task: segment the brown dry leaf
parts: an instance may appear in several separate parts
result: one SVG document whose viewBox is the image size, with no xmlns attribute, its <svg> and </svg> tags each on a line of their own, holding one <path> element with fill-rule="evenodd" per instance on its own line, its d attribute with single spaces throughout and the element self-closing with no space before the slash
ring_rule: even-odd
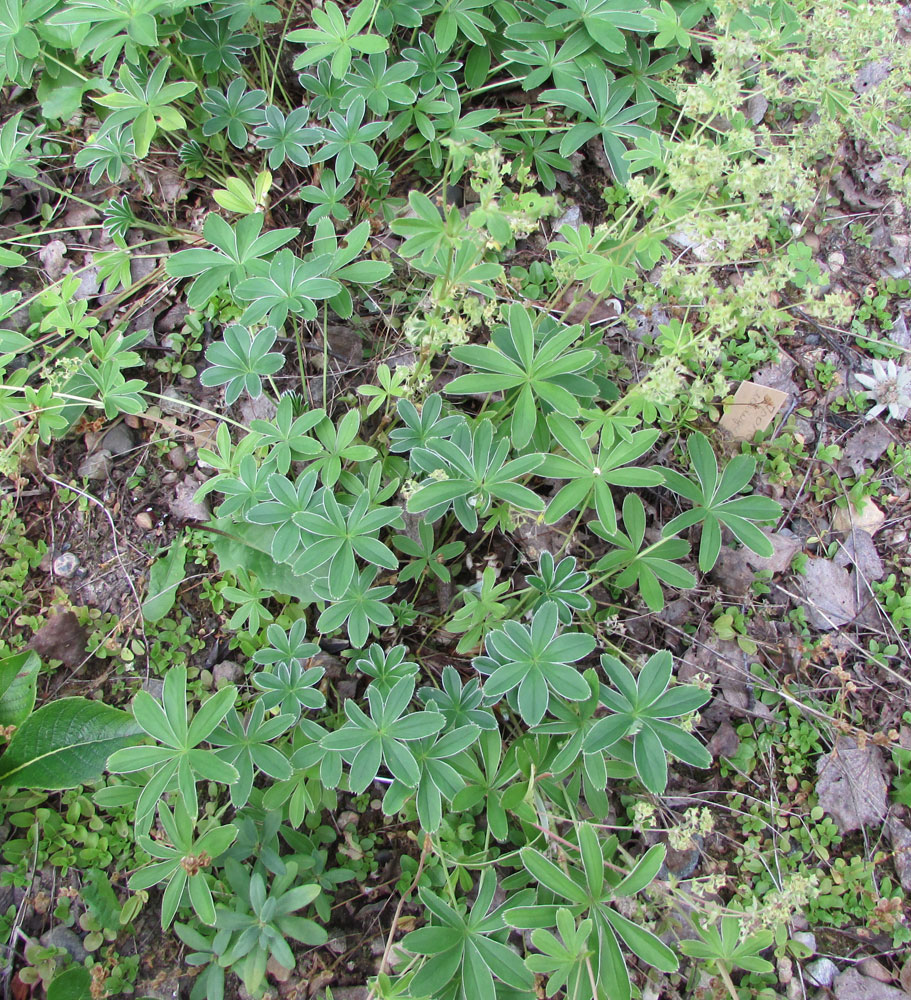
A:
<svg viewBox="0 0 911 1000">
<path fill-rule="evenodd" d="M 816 788 L 819 806 L 832 816 L 841 834 L 881 823 L 887 812 L 887 786 L 883 776 L 883 757 L 878 747 L 869 744 L 861 750 L 849 737 L 840 737 L 834 750 L 819 761 L 816 767 L 819 775 Z"/>
<path fill-rule="evenodd" d="M 885 828 L 893 850 L 893 862 L 902 887 L 907 891 L 911 891 L 911 829 L 893 816 L 887 823 Z M 911 980 L 911 959 L 909 959 L 908 976 Z M 904 977 L 905 969 L 902 974 Z"/>
<path fill-rule="evenodd" d="M 848 439 L 845 445 L 843 455 L 838 465 L 839 472 L 847 475 L 849 471 L 858 476 L 878 460 L 892 441 L 892 436 L 885 426 L 878 422 L 868 422 Z"/>
<path fill-rule="evenodd" d="M 87 649 L 87 635 L 74 612 L 66 611 L 54 615 L 37 631 L 27 646 L 45 660 L 58 660 L 71 668 L 79 665 L 85 657 Z"/>
<path fill-rule="evenodd" d="M 881 580 L 885 574 L 885 568 L 869 533 L 861 530 L 855 530 L 846 538 L 842 547 L 836 554 L 833 560 L 837 566 L 847 568 L 852 565 L 856 567 L 863 580 Z"/>
<path fill-rule="evenodd" d="M 911 957 L 909 957 L 902 967 L 899 975 L 899 979 L 906 993 L 911 994 Z"/>
<path fill-rule="evenodd" d="M 799 584 L 809 624 L 823 631 L 830 630 L 850 622 L 858 612 L 855 591 L 850 575 L 847 570 L 827 559 L 810 557 L 807 561 L 804 574 L 800 579 Z"/>
</svg>

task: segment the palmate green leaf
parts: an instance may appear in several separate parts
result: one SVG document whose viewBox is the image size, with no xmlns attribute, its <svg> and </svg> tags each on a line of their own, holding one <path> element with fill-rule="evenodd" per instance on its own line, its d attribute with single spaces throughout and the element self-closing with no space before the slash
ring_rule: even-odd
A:
<svg viewBox="0 0 911 1000">
<path fill-rule="evenodd" d="M 348 720 L 345 726 L 323 737 L 319 744 L 325 750 L 340 751 L 349 765 L 349 782 L 352 792 L 359 795 L 373 782 L 383 763 L 394 778 L 408 788 L 417 787 L 421 774 L 408 742 L 434 736 L 446 723 L 439 713 L 424 711 L 405 714 L 414 694 L 415 682 L 413 675 L 400 679 L 385 696 L 373 684 L 368 687 L 367 694 L 370 711 L 369 717 L 350 699 L 346 700 L 344 708 Z"/>
<path fill-rule="evenodd" d="M 311 158 L 307 148 L 321 142 L 322 134 L 320 129 L 308 126 L 309 112 L 307 108 L 293 109 L 287 116 L 277 107 L 270 105 L 263 110 L 261 122 L 255 130 L 258 148 L 269 151 L 268 161 L 270 169 L 277 170 L 286 160 L 304 168 L 310 164 Z"/>
<path fill-rule="evenodd" d="M 507 391 L 507 410 L 511 409 L 511 437 L 515 447 L 522 448 L 531 440 L 542 405 L 570 417 L 579 414 L 579 396 L 593 397 L 597 391 L 596 384 L 578 374 L 595 366 L 598 356 L 593 350 L 573 350 L 572 346 L 582 334 L 582 326 L 574 326 L 556 330 L 540 343 L 536 345 L 534 317 L 526 307 L 515 303 L 508 309 L 508 328 L 493 333 L 493 346 L 467 346 L 454 348 L 451 357 L 476 369 L 478 373 L 458 377 L 447 386 L 447 393 L 460 394 Z"/>
<path fill-rule="evenodd" d="M 351 10 L 347 23 L 341 10 L 333 0 L 327 0 L 323 8 L 313 8 L 310 13 L 317 27 L 293 30 L 285 36 L 287 41 L 306 43 L 306 51 L 294 59 L 293 68 L 299 70 L 328 58 L 332 77 L 342 79 L 348 71 L 354 53 L 368 54 L 386 51 L 389 45 L 388 40 L 379 35 L 361 32 L 371 20 L 376 5 L 370 0 L 363 0 Z"/>
<path fill-rule="evenodd" d="M 247 216 L 232 226 L 214 212 L 207 215 L 202 234 L 216 249 L 195 248 L 181 251 L 169 257 L 166 263 L 167 275 L 180 278 L 196 276 L 187 294 L 187 303 L 192 308 L 202 308 L 214 294 L 227 285 L 232 289 L 248 275 L 253 261 L 268 256 L 283 246 L 300 232 L 297 228 L 278 229 L 261 234 L 264 218 L 262 213 L 258 212 Z"/>
<path fill-rule="evenodd" d="M 540 97 L 546 102 L 571 109 L 584 120 L 569 128 L 560 145 L 560 154 L 567 157 L 591 139 L 600 138 L 611 169 L 618 183 L 625 184 L 629 179 L 629 166 L 624 157 L 628 141 L 646 137 L 650 133 L 646 127 L 634 124 L 637 120 L 653 117 L 656 107 L 655 101 L 642 102 L 627 106 L 627 102 L 636 87 L 629 81 L 611 85 L 603 69 L 585 68 L 585 89 L 589 96 L 581 89 L 558 89 L 545 91 Z M 626 44 L 624 37 L 622 47 Z"/>
<path fill-rule="evenodd" d="M 317 627 L 321 634 L 330 634 L 346 624 L 347 632 L 353 648 L 360 649 L 366 644 L 372 625 L 384 627 L 394 624 L 394 614 L 385 602 L 395 591 L 395 585 L 371 586 L 378 573 L 378 568 L 370 566 L 354 577 L 344 597 L 329 604 L 317 620 Z M 314 592 L 322 601 L 333 602 L 333 598 L 325 583 L 314 583 Z"/>
<path fill-rule="evenodd" d="M 317 301 L 333 297 L 341 291 L 342 286 L 336 281 L 324 276 L 333 263 L 329 254 L 312 260 L 300 260 L 288 249 L 282 249 L 268 262 L 258 260 L 251 263 L 250 272 L 252 276 L 240 282 L 235 289 L 236 297 L 249 304 L 241 318 L 244 324 L 253 324 L 265 320 L 280 330 L 290 314 L 309 320 L 317 317 Z"/>
<path fill-rule="evenodd" d="M 189 813 L 194 816 L 199 808 L 196 787 L 197 780 L 215 781 L 230 785 L 238 779 L 237 769 L 221 760 L 211 751 L 200 749 L 200 744 L 205 742 L 230 709 L 237 695 L 237 688 L 229 684 L 204 701 L 192 721 L 188 723 L 187 676 L 186 667 L 172 667 L 165 678 L 160 703 L 145 691 L 139 691 L 133 700 L 133 715 L 140 728 L 161 746 L 135 746 L 115 751 L 108 760 L 108 769 L 114 773 L 131 773 L 148 769 L 153 771 L 136 804 L 136 826 L 140 829 L 147 828 L 158 802 L 172 780 L 176 776 L 178 790 Z"/>
<path fill-rule="evenodd" d="M 484 32 L 493 32 L 495 28 L 494 23 L 482 11 L 491 6 L 490 0 L 438 0 L 430 12 L 437 13 L 433 36 L 437 50 L 441 53 L 448 53 L 460 35 L 476 45 L 486 47 L 488 43 Z"/>
<path fill-rule="evenodd" d="M 485 699 L 494 703 L 508 693 L 515 692 L 514 700 L 520 715 L 529 726 L 538 725 L 547 711 L 552 696 L 574 701 L 583 700 L 589 696 L 588 684 L 572 664 L 588 655 L 595 647 L 595 638 L 583 632 L 566 632 L 558 634 L 558 608 L 554 602 L 548 602 L 534 612 L 530 626 L 524 626 L 514 621 L 506 621 L 500 629 L 489 632 L 485 639 L 486 655 L 473 658 L 473 665 L 479 672 L 489 676 L 484 685 Z"/>
<path fill-rule="evenodd" d="M 548 416 L 547 425 L 555 441 L 566 452 L 565 456 L 547 455 L 538 473 L 549 478 L 572 480 L 557 493 L 548 506 L 545 516 L 546 523 L 555 523 L 568 513 L 588 506 L 592 500 L 600 522 L 609 533 L 617 528 L 611 485 L 639 487 L 660 485 L 662 474 L 656 470 L 629 466 L 648 452 L 658 438 L 659 430 L 636 431 L 628 440 L 614 440 L 613 431 L 602 431 L 597 455 L 581 435 L 577 424 L 561 414 L 555 413 Z"/>
<path fill-rule="evenodd" d="M 347 108 L 344 115 L 330 111 L 327 117 L 329 126 L 319 129 L 322 145 L 313 157 L 313 162 L 322 162 L 334 158 L 334 171 L 338 181 L 347 181 L 351 176 L 356 165 L 366 170 L 375 170 L 379 165 L 378 157 L 370 144 L 389 128 L 389 122 L 364 122 L 366 107 L 363 97 L 356 97 Z"/>
<path fill-rule="evenodd" d="M 537 608 L 550 600 L 557 604 L 560 622 L 566 626 L 572 621 L 573 611 L 589 611 L 592 605 L 590 600 L 582 591 L 588 585 L 590 578 L 586 572 L 576 570 L 576 558 L 567 556 L 557 564 L 550 552 L 543 550 L 539 558 L 538 573 L 526 576 L 526 583 L 539 594 L 533 606 Z"/>
<path fill-rule="evenodd" d="M 495 500 L 503 500 L 520 509 L 539 511 L 545 506 L 538 495 L 515 480 L 535 470 L 545 460 L 542 454 L 530 454 L 508 461 L 509 441 L 495 435 L 493 424 L 489 419 L 479 420 L 469 431 L 467 425 L 457 430 L 458 440 L 435 440 L 429 448 L 416 448 L 411 452 L 415 466 L 428 476 L 408 500 L 407 509 L 410 513 L 427 513 L 427 520 L 436 521 L 451 505 L 460 523 L 468 532 L 477 530 L 479 515 L 489 511 Z"/>
<path fill-rule="evenodd" d="M 589 529 L 615 547 L 595 564 L 594 570 L 612 578 L 610 583 L 623 588 L 637 585 L 643 599 L 651 611 L 658 612 L 665 606 L 661 582 L 681 589 L 690 589 L 696 585 L 696 578 L 690 571 L 676 564 L 675 560 L 685 557 L 689 551 L 689 544 L 681 539 L 668 538 L 644 547 L 646 520 L 644 507 L 640 498 L 635 493 L 628 493 L 624 499 L 622 513 L 626 533 L 619 530 L 609 531 L 601 522 L 590 522 Z"/>
<path fill-rule="evenodd" d="M 103 124 L 106 130 L 129 124 L 135 145 L 136 156 L 141 159 L 148 155 L 151 142 L 158 130 L 173 131 L 187 127 L 184 117 L 170 104 L 194 91 L 197 85 L 187 81 L 183 81 L 166 84 L 165 79 L 171 61 L 166 58 L 160 61 L 147 79 L 143 80 L 136 76 L 126 64 L 122 64 L 118 72 L 119 90 L 93 100 L 112 111 Z"/>
<path fill-rule="evenodd" d="M 629 1000 L 631 989 L 626 963 L 620 945 L 621 940 L 638 958 L 662 971 L 671 972 L 677 968 L 677 960 L 673 952 L 650 931 L 627 920 L 613 906 L 618 887 L 623 885 L 623 879 L 613 863 L 608 867 L 616 848 L 616 837 L 602 842 L 589 824 L 580 824 L 578 829 L 579 847 L 579 863 L 569 857 L 568 872 L 534 848 L 526 847 L 519 852 L 523 865 L 538 885 L 551 895 L 545 895 L 546 903 L 511 906 L 509 900 L 505 905 L 504 919 L 512 928 L 541 930 L 560 926 L 564 941 L 573 933 L 565 915 L 559 923 L 561 909 L 571 918 L 590 921 L 590 935 L 584 943 L 575 936 L 576 949 L 590 951 L 590 960 L 598 988 L 605 998 Z M 650 876 L 648 880 L 639 879 L 643 889 L 657 873 L 650 855 L 648 867 L 641 874 Z M 664 846 L 659 844 L 657 853 L 663 858 Z M 587 997 L 592 996 L 590 981 Z M 557 904 L 549 902 L 554 896 Z"/>
<path fill-rule="evenodd" d="M 672 673 L 672 655 L 666 651 L 659 651 L 647 661 L 637 678 L 616 658 L 607 654 L 601 656 L 601 665 L 617 690 L 604 689 L 602 700 L 611 713 L 592 725 L 584 737 L 583 750 L 591 754 L 611 749 L 623 738 L 631 739 L 633 750 L 633 763 L 641 781 L 652 794 L 662 794 L 667 784 L 667 755 L 671 754 L 692 766 L 706 768 L 711 765 L 711 757 L 699 741 L 676 724 L 667 721 L 696 710 L 709 700 L 710 693 L 689 684 L 668 689 Z"/>
<path fill-rule="evenodd" d="M 201 67 L 206 73 L 229 72 L 238 74 L 242 72 L 240 57 L 258 41 L 255 35 L 239 33 L 233 29 L 227 19 L 215 19 L 207 15 L 202 17 L 198 14 L 183 23 L 179 48 L 182 53 L 190 57 L 194 64 Z"/>
<path fill-rule="evenodd" d="M 201 103 L 202 107 L 211 117 L 202 124 L 203 135 L 210 136 L 226 130 L 229 141 L 238 148 L 245 146 L 248 140 L 248 129 L 260 124 L 264 119 L 264 112 L 262 106 L 266 99 L 266 91 L 257 89 L 247 92 L 245 81 L 240 77 L 231 82 L 226 91 L 210 88 L 204 91 L 205 98 Z"/>
<path fill-rule="evenodd" d="M 496 981 L 529 994 L 533 985 L 533 978 L 518 955 L 500 939 L 505 937 L 501 906 L 491 910 L 496 884 L 496 876 L 493 868 L 486 868 L 481 876 L 475 901 L 466 912 L 455 909 L 428 888 L 420 888 L 419 895 L 433 923 L 410 933 L 401 941 L 404 950 L 427 957 L 410 984 L 410 992 L 416 996 L 439 996 L 454 979 L 458 978 L 466 995 L 477 1000 L 495 1000 L 497 993 Z"/>
<path fill-rule="evenodd" d="M 355 574 L 358 559 L 394 571 L 398 565 L 396 555 L 376 537 L 381 529 L 400 522 L 402 513 L 398 507 L 376 507 L 369 511 L 370 497 L 366 492 L 362 493 L 350 510 L 341 508 L 332 494 L 327 491 L 322 496 L 323 511 L 309 510 L 295 515 L 295 523 L 314 540 L 306 545 L 303 553 L 298 559 L 298 564 L 314 574 L 326 565 L 327 587 L 334 600 L 338 600 L 347 593 Z"/>
<path fill-rule="evenodd" d="M 740 542 L 761 556 L 772 556 L 773 544 L 752 522 L 769 522 L 781 517 L 781 505 L 769 498 L 758 496 L 735 497 L 747 487 L 755 472 L 756 462 L 752 456 L 737 455 L 728 462 L 720 475 L 716 458 L 708 438 L 700 432 L 695 432 L 687 439 L 687 449 L 695 475 L 693 480 L 671 469 L 662 470 L 666 486 L 693 503 L 693 508 L 672 519 L 662 530 L 663 537 L 673 536 L 693 525 L 702 523 L 702 533 L 699 551 L 699 568 L 706 573 L 715 565 L 720 553 L 722 541 L 721 529 L 726 526 Z"/>
<path fill-rule="evenodd" d="M 704 926 L 697 924 L 693 926 L 701 940 L 681 942 L 681 951 L 688 956 L 701 959 L 714 966 L 721 966 L 729 973 L 736 968 L 761 974 L 771 972 L 774 968 L 772 963 L 760 957 L 760 953 L 772 945 L 774 938 L 773 931 L 764 930 L 746 937 L 742 936 L 742 921 L 736 916 L 723 916 L 719 924 Z"/>
<path fill-rule="evenodd" d="M 279 353 L 269 353 L 277 338 L 277 330 L 269 325 L 253 334 L 245 327 L 234 324 L 225 328 L 222 341 L 211 344 L 204 355 L 211 365 L 200 375 L 200 382 L 205 386 L 225 386 L 225 400 L 227 405 L 232 405 L 244 391 L 252 398 L 258 398 L 262 393 L 262 379 L 279 371 L 284 364 L 284 356 Z"/>
</svg>

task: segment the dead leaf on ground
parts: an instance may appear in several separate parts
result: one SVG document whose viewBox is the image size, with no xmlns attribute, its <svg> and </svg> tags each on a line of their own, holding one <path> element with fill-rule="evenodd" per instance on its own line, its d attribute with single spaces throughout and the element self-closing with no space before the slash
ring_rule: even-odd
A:
<svg viewBox="0 0 911 1000">
<path fill-rule="evenodd" d="M 838 465 L 839 472 L 844 475 L 851 472 L 857 477 L 877 462 L 892 441 L 892 435 L 881 422 L 868 422 L 848 439 L 845 445 L 843 455 Z"/>
<path fill-rule="evenodd" d="M 907 891 L 911 891 L 911 830 L 896 818 L 892 816 L 886 825 L 885 829 L 892 845 L 894 866 L 902 887 Z M 909 978 L 911 978 L 911 960 L 909 960 Z"/>
<path fill-rule="evenodd" d="M 191 477 L 187 477 L 175 486 L 175 497 L 169 501 L 169 508 L 172 516 L 181 520 L 203 522 L 208 521 L 211 515 L 209 508 L 205 501 L 197 502 L 193 499 L 201 483 Z"/>
<path fill-rule="evenodd" d="M 868 531 L 856 530 L 849 534 L 833 560 L 837 566 L 847 568 L 852 565 L 856 567 L 862 579 L 869 581 L 882 579 L 885 574 L 885 569 L 872 538 Z"/>
<path fill-rule="evenodd" d="M 883 760 L 881 751 L 874 745 L 858 748 L 855 741 L 847 737 L 840 737 L 834 750 L 817 763 L 818 779 L 816 788 L 819 806 L 832 816 L 842 834 L 881 823 L 887 812 L 887 786 L 883 776 Z"/>
<path fill-rule="evenodd" d="M 33 650 L 44 660 L 58 660 L 72 668 L 78 666 L 85 657 L 87 649 L 87 635 L 74 612 L 66 611 L 54 615 L 37 631 L 27 647 Z"/>
<path fill-rule="evenodd" d="M 855 617 L 857 610 L 855 589 L 848 571 L 827 559 L 810 557 L 807 561 L 804 573 L 798 581 L 809 624 L 820 630 L 827 631 L 848 623 Z"/>
</svg>

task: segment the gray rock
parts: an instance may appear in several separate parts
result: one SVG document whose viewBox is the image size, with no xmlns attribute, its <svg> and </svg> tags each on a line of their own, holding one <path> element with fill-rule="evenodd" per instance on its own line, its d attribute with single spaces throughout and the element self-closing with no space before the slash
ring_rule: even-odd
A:
<svg viewBox="0 0 911 1000">
<path fill-rule="evenodd" d="M 817 951 L 817 944 L 815 935 L 811 932 L 807 931 L 799 931 L 792 934 L 792 939 L 806 946 L 812 955 Z"/>
<path fill-rule="evenodd" d="M 81 963 L 89 956 L 78 935 L 71 929 L 61 924 L 53 927 L 41 936 L 40 943 L 46 947 L 58 947 L 67 951 L 74 961 Z"/>
<path fill-rule="evenodd" d="M 112 457 L 110 452 L 105 449 L 87 454 L 78 467 L 77 472 L 78 476 L 94 481 L 100 481 L 106 479 L 110 474 L 112 467 Z"/>
<path fill-rule="evenodd" d="M 214 682 L 216 688 L 220 688 L 226 684 L 236 684 L 242 681 L 244 676 L 244 670 L 236 661 L 226 660 L 217 664 L 213 667 L 212 674 Z"/>
<path fill-rule="evenodd" d="M 168 387 L 162 393 L 158 403 L 162 412 L 172 416 L 185 417 L 191 413 L 191 409 L 187 404 L 185 399 L 175 387 Z"/>
<path fill-rule="evenodd" d="M 132 431 L 124 423 L 120 423 L 107 432 L 103 437 L 101 443 L 103 448 L 110 452 L 112 457 L 120 456 L 129 452 L 135 447 Z"/>
<path fill-rule="evenodd" d="M 71 552 L 66 552 L 56 557 L 53 561 L 53 571 L 55 575 L 64 579 L 70 579 L 75 573 L 79 566 L 79 561 L 76 555 Z"/>
<path fill-rule="evenodd" d="M 97 295 L 101 287 L 98 274 L 98 269 L 95 267 L 90 267 L 81 271 L 80 284 L 73 295 L 73 299 L 77 301 L 86 299 Z"/>
<path fill-rule="evenodd" d="M 150 676 L 143 681 L 141 690 L 145 691 L 157 700 L 161 700 L 163 689 L 163 679 Z"/>
<path fill-rule="evenodd" d="M 838 974 L 838 968 L 833 961 L 827 958 L 818 958 L 804 966 L 804 974 L 811 985 L 827 988 L 831 986 Z"/>
<path fill-rule="evenodd" d="M 583 220 L 581 211 L 577 205 L 571 205 L 567 210 L 554 224 L 554 232 L 558 232 L 562 226 L 567 225 L 576 230 L 582 225 Z"/>
<path fill-rule="evenodd" d="M 908 994 L 901 990 L 862 975 L 855 969 L 851 968 L 837 976 L 832 985 L 836 1000 L 908 1000 Z"/>
</svg>

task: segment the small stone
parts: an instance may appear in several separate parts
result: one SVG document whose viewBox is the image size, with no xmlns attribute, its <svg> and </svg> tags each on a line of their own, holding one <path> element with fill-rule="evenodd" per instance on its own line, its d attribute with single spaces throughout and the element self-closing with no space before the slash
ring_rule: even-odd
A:
<svg viewBox="0 0 911 1000">
<path fill-rule="evenodd" d="M 554 232 L 559 233 L 560 228 L 565 225 L 569 226 L 577 231 L 582 224 L 583 220 L 581 211 L 577 205 L 571 205 L 567 210 L 554 224 Z"/>
<path fill-rule="evenodd" d="M 348 950 L 347 939 L 345 936 L 338 936 L 328 939 L 326 946 L 333 954 L 342 955 Z"/>
<path fill-rule="evenodd" d="M 76 667 L 83 661 L 87 650 L 87 635 L 74 612 L 66 611 L 53 615 L 36 633 L 27 646 L 45 660 L 57 660 L 69 667 Z"/>
<path fill-rule="evenodd" d="M 53 927 L 41 936 L 40 943 L 46 947 L 55 947 L 64 949 L 72 958 L 75 962 L 82 963 L 89 956 L 78 935 L 71 929 L 63 925 L 58 925 Z"/>
<path fill-rule="evenodd" d="M 133 436 L 129 428 L 125 424 L 120 423 L 107 432 L 101 440 L 102 448 L 107 450 L 114 457 L 129 453 L 135 446 Z"/>
<path fill-rule="evenodd" d="M 162 699 L 163 691 L 163 678 L 147 677 L 142 684 L 142 690 L 146 692 L 159 701 Z"/>
<path fill-rule="evenodd" d="M 804 975 L 812 985 L 827 988 L 831 986 L 838 974 L 838 968 L 833 961 L 827 958 L 820 958 L 810 962 L 804 966 Z"/>
<path fill-rule="evenodd" d="M 856 964 L 856 969 L 863 975 L 877 980 L 880 982 L 889 983 L 893 981 L 894 977 L 892 973 L 880 962 L 869 955 Z"/>
<path fill-rule="evenodd" d="M 168 461 L 173 468 L 179 471 L 183 471 L 187 469 L 188 465 L 188 460 L 186 452 L 183 447 L 179 446 L 168 452 Z"/>
<path fill-rule="evenodd" d="M 875 979 L 863 976 L 853 967 L 839 974 L 833 984 L 833 989 L 837 1000 L 907 1000 L 907 994 L 902 990 L 884 984 Z"/>
<path fill-rule="evenodd" d="M 271 954 L 267 961 L 266 971 L 270 975 L 279 983 L 287 982 L 290 978 L 294 970 L 287 968 L 276 960 Z"/>
<path fill-rule="evenodd" d="M 52 565 L 54 574 L 64 579 L 68 579 L 74 576 L 79 566 L 79 561 L 75 554 L 71 552 L 66 552 L 56 557 L 53 561 Z"/>
<path fill-rule="evenodd" d="M 833 272 L 837 273 L 844 266 L 845 262 L 844 254 L 838 251 L 836 251 L 829 254 L 827 258 L 827 263 Z"/>
<path fill-rule="evenodd" d="M 168 387 L 163 392 L 158 401 L 160 408 L 162 412 L 174 416 L 188 416 L 191 411 L 184 398 L 174 387 Z"/>
<path fill-rule="evenodd" d="M 807 931 L 799 931 L 792 934 L 792 939 L 804 945 L 809 950 L 810 954 L 815 954 L 817 950 L 817 944 L 815 935 L 811 932 Z"/>
<path fill-rule="evenodd" d="M 103 449 L 86 455 L 77 469 L 78 476 L 94 481 L 104 480 L 109 476 L 112 466 L 111 452 Z"/>
<path fill-rule="evenodd" d="M 153 527 L 153 521 L 151 515 L 146 512 L 142 512 L 136 515 L 135 520 L 138 527 L 145 531 L 150 531 Z"/>
<path fill-rule="evenodd" d="M 243 668 L 236 661 L 226 660 L 215 665 L 212 671 L 212 675 L 214 682 L 216 688 L 220 688 L 227 684 L 235 684 L 240 682 L 244 676 Z"/>
</svg>

